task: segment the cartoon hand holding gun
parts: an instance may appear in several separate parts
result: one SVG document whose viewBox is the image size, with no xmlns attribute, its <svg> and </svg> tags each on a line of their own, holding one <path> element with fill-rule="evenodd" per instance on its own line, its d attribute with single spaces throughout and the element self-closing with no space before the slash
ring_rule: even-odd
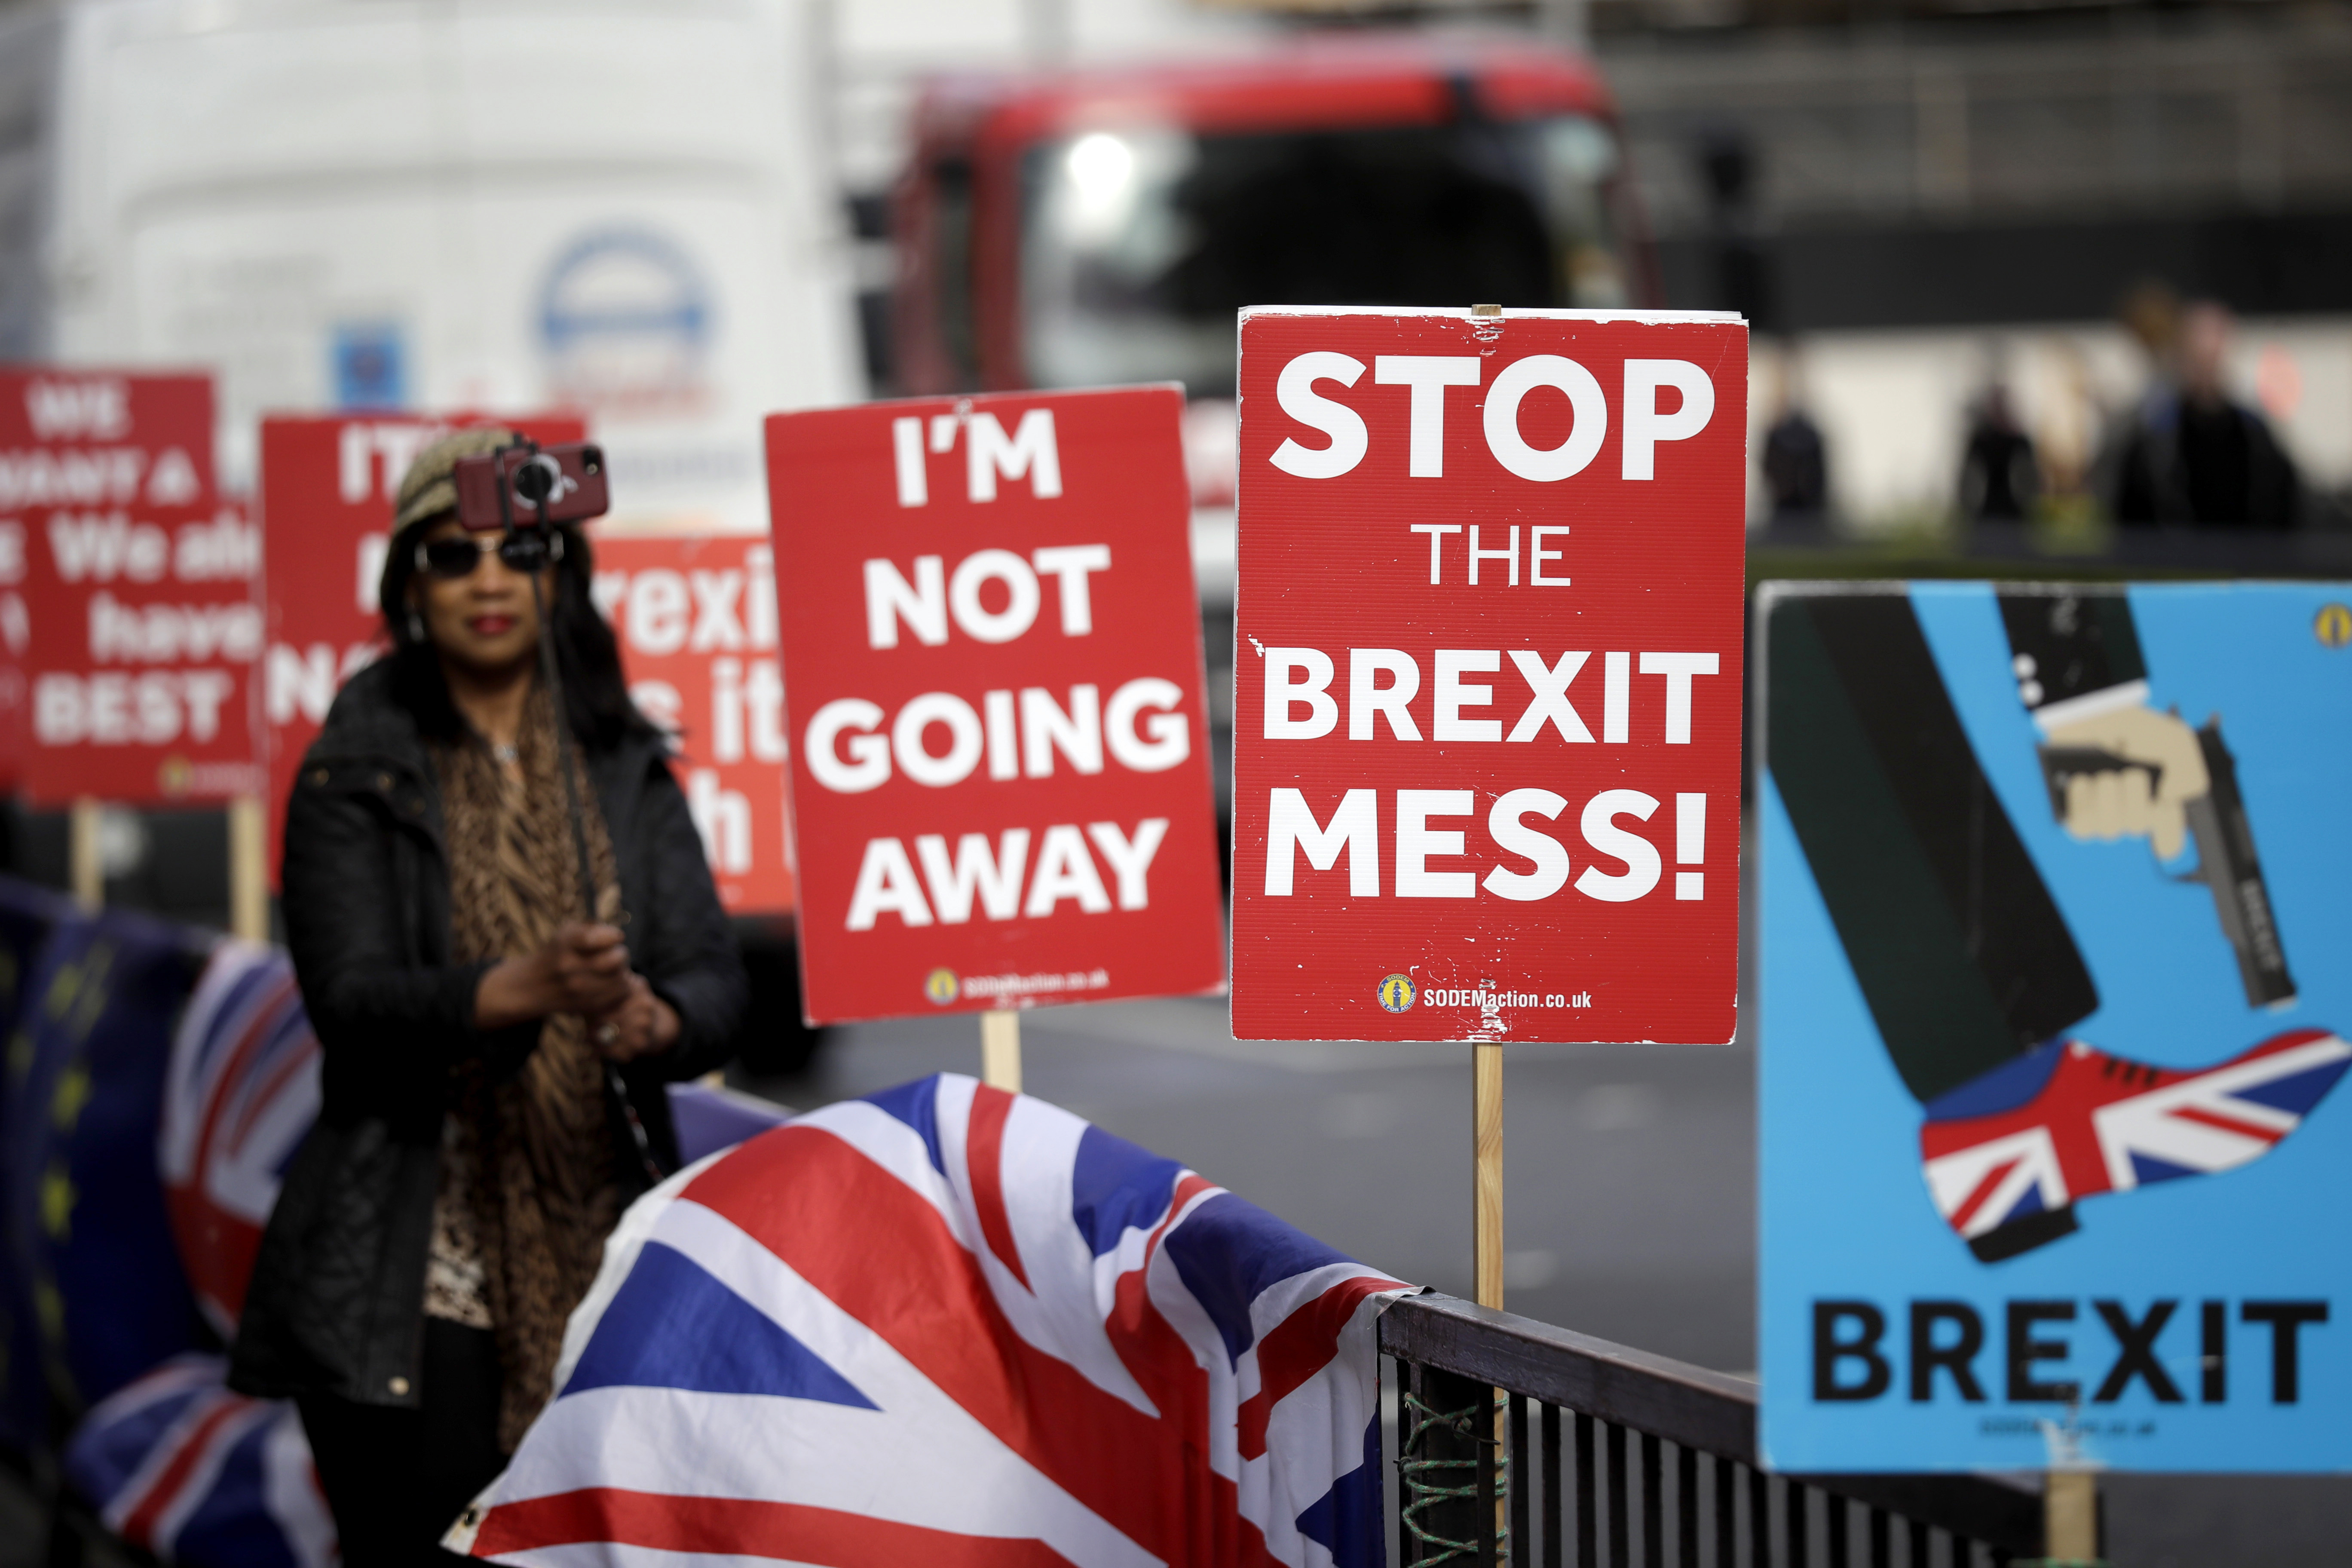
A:
<svg viewBox="0 0 2352 1568">
<path fill-rule="evenodd" d="M 2197 732 L 2178 716 L 2136 705 L 2045 728 L 2046 743 L 2040 749 L 2058 818 L 2076 838 L 2106 841 L 2127 836 L 2147 836 L 2158 860 L 2170 861 L 2186 847 L 2188 804 L 2209 794 L 2210 775 Z"/>
<path fill-rule="evenodd" d="M 2208 884 L 2225 938 L 2232 944 L 2250 1005 L 2282 1008 L 2296 999 L 2236 774 L 2235 759 L 2222 740 L 2218 716 L 2193 729 L 2177 714 L 2150 707 L 2145 671 L 2126 599 L 2037 596 L 2005 597 L 2001 608 L 2010 631 L 2021 695 L 2044 736 L 2039 752 L 2053 814 L 2074 837 L 2091 841 L 2146 836 L 2158 862 L 2170 862 L 2194 838 L 2198 866 L 2173 879 Z"/>
</svg>

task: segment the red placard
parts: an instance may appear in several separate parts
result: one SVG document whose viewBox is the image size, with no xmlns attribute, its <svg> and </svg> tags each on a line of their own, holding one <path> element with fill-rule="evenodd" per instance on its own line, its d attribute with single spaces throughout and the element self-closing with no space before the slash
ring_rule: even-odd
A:
<svg viewBox="0 0 2352 1568">
<path fill-rule="evenodd" d="M 767 436 L 793 764 L 805 1008 L 812 1022 L 1216 990 L 1223 977 L 1218 874 L 1177 388 L 899 402 L 771 417 Z"/>
<path fill-rule="evenodd" d="M 416 453 L 451 429 L 488 423 L 506 425 L 544 443 L 583 439 L 583 421 L 564 416 L 501 421 L 464 415 L 439 418 L 371 416 L 269 416 L 261 426 L 260 502 L 267 564 L 265 589 L 268 633 L 260 707 L 268 770 L 269 872 L 274 885 L 281 855 L 284 810 L 296 770 L 343 681 L 383 651 L 377 592 L 396 491 Z"/>
<path fill-rule="evenodd" d="M 733 914 L 782 912 L 793 907 L 783 766 L 788 755 L 779 658 L 772 547 L 764 537 L 600 537 L 595 542 L 594 599 L 615 626 L 632 695 L 643 711 L 678 736 L 676 771 L 700 834 L 721 902 Z"/>
<path fill-rule="evenodd" d="M 19 788 L 26 736 L 27 681 L 25 662 L 30 651 L 30 611 L 25 595 L 28 574 L 28 530 L 22 517 L 0 518 L 0 794 L 13 794 Z"/>
<path fill-rule="evenodd" d="M 1747 342 L 1736 316 L 1265 310 L 1243 315 L 1234 811 L 1234 1031 L 1240 1037 L 1722 1042 L 1736 1017 Z"/>
<path fill-rule="evenodd" d="M 250 791 L 256 783 L 247 689 L 263 639 L 253 584 L 260 563 L 257 533 L 240 515 L 218 503 L 213 481 L 213 393 L 209 377 L 29 367 L 0 370 L 0 557 L 16 576 L 29 616 L 0 604 L 0 631 L 23 650 L 24 713 L 21 784 L 34 805 L 58 805 L 84 795 L 134 805 L 216 800 Z"/>
</svg>

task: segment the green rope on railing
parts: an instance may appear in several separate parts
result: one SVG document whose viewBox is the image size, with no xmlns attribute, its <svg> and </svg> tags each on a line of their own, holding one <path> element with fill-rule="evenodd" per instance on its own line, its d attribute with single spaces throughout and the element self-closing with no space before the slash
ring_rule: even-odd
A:
<svg viewBox="0 0 2352 1568">
<path fill-rule="evenodd" d="M 1424 1510 L 1449 1501 L 1476 1498 L 1478 1458 L 1444 1458 L 1414 1456 L 1424 1436 L 1439 1428 L 1487 1447 L 1498 1447 L 1496 1439 L 1475 1429 L 1479 1409 L 1475 1405 L 1450 1413 L 1433 1409 L 1409 1392 L 1402 1394 L 1402 1408 L 1417 1418 L 1397 1462 L 1401 1481 L 1409 1498 L 1400 1516 L 1405 1531 L 1421 1548 L 1443 1548 L 1438 1555 L 1412 1559 L 1423 1568 L 1462 1558 L 1475 1560 L 1480 1551 L 1477 1540 L 1459 1541 L 1433 1533 L 1416 1517 Z M 1500 1517 L 1508 1498 L 1509 1470 L 1498 1453 L 1494 1468 L 1495 1498 L 1498 1513 L 1496 1539 L 1497 1563 L 1508 1562 L 1510 1536 Z M 1467 1484 L 1449 1485 L 1437 1479 L 1437 1471 L 1468 1471 Z M 1506 1397 L 1497 1394 L 1490 1409 L 1503 1409 Z"/>
</svg>

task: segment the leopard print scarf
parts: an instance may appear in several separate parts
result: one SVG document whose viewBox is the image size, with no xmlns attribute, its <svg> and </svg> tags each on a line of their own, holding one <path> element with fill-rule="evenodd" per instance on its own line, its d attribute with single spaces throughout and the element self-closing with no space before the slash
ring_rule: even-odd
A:
<svg viewBox="0 0 2352 1568">
<path fill-rule="evenodd" d="M 575 1015 L 553 1015 L 544 1021 L 537 1047 L 514 1077 L 491 1083 L 477 1063 L 460 1070 L 452 1085 L 462 1139 L 477 1151 L 470 1200 L 489 1315 L 502 1360 L 499 1441 L 509 1453 L 548 1399 L 567 1319 L 591 1286 L 622 1205 L 604 1067 Z M 575 843 L 562 781 L 552 705 L 542 688 L 533 689 L 516 742 L 520 781 L 512 780 L 479 738 L 433 748 L 442 794 L 450 869 L 453 955 L 459 963 L 522 956 L 540 951 L 558 927 L 583 910 Z M 602 919 L 615 920 L 621 904 L 614 850 L 577 747 L 572 752 Z"/>
</svg>

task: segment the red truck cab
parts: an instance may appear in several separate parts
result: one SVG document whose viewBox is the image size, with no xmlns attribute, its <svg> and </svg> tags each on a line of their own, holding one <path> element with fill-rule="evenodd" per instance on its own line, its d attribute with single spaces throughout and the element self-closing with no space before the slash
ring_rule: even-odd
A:
<svg viewBox="0 0 2352 1568">
<path fill-rule="evenodd" d="M 1235 312 L 1242 305 L 1295 303 L 1609 308 L 1660 300 L 1608 94 L 1581 56 L 1526 41 L 1470 43 L 1394 37 L 1301 43 L 1258 56 L 1043 75 L 950 77 L 932 82 L 918 101 L 915 153 L 893 201 L 899 269 L 890 324 L 896 391 L 915 394 L 1181 380 L 1195 400 L 1234 396 Z"/>
</svg>

